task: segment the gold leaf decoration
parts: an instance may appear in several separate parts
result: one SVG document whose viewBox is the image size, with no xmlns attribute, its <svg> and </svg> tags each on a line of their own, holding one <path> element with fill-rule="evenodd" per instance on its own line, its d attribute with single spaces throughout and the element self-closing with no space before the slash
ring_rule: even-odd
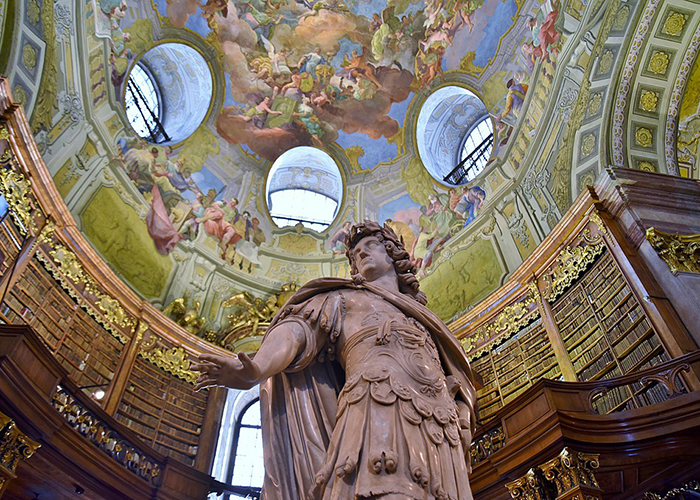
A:
<svg viewBox="0 0 700 500">
<path fill-rule="evenodd" d="M 636 129 L 635 136 L 635 142 L 638 146 L 642 147 L 647 148 L 651 146 L 653 142 L 653 136 L 652 131 L 648 128 L 644 127 L 640 127 Z"/>
<path fill-rule="evenodd" d="M 671 271 L 674 275 L 681 271 L 685 272 L 700 273 L 700 234 L 684 235 L 675 235 L 663 232 L 652 227 L 646 230 L 646 237 L 659 256 L 668 266 Z"/>
<path fill-rule="evenodd" d="M 659 95 L 656 92 L 648 90 L 643 90 L 640 95 L 640 106 L 644 111 L 651 112 L 656 112 L 657 108 Z"/>
<path fill-rule="evenodd" d="M 31 183 L 23 174 L 9 168 L 0 168 L 0 193 L 4 196 L 13 216 L 18 223 L 21 232 L 26 236 L 28 229 L 36 232 L 36 228 L 33 213 L 33 206 L 29 196 L 31 192 Z"/>
<path fill-rule="evenodd" d="M 649 61 L 649 70 L 654 73 L 658 75 L 663 75 L 666 73 L 670 60 L 669 56 L 666 52 L 660 51 L 655 51 L 651 57 Z"/>
<path fill-rule="evenodd" d="M 665 20 L 663 28 L 663 33 L 673 36 L 679 36 L 683 31 L 683 29 L 686 23 L 686 16 L 680 12 L 672 11 Z"/>
<path fill-rule="evenodd" d="M 547 300 L 551 303 L 573 284 L 576 280 L 605 248 L 603 242 L 595 245 L 583 245 L 572 248 L 568 245 L 560 254 L 556 260 L 558 265 L 550 274 L 545 276 L 544 280 L 548 285 L 545 295 Z"/>
<path fill-rule="evenodd" d="M 139 352 L 142 357 L 152 363 L 156 366 L 173 375 L 184 380 L 189 383 L 194 384 L 200 374 L 189 370 L 190 364 L 187 354 L 182 347 L 175 347 L 169 350 L 158 347 L 149 350 L 143 350 Z"/>
</svg>

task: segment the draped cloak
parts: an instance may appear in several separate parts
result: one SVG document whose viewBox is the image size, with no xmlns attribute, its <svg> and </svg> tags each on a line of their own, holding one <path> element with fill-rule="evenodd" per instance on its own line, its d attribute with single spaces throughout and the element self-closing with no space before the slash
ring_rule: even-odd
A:
<svg viewBox="0 0 700 500">
<path fill-rule="evenodd" d="M 437 348 L 445 375 L 457 382 L 457 399 L 470 415 L 459 415 L 474 425 L 474 408 L 476 396 L 471 370 L 462 347 L 443 322 L 425 306 L 406 294 L 397 294 L 367 282 L 359 283 L 339 278 L 320 278 L 309 282 L 300 289 L 276 315 L 267 331 L 263 342 L 274 342 L 275 326 L 284 321 L 293 321 L 302 326 L 305 338 L 305 347 L 285 372 L 271 377 L 261 385 L 260 394 L 262 417 L 265 476 L 261 500 L 306 500 L 314 485 L 314 477 L 322 468 L 335 423 L 338 396 L 345 382 L 342 369 L 334 358 L 334 343 L 340 334 L 345 307 L 341 294 L 328 292 L 347 290 L 367 290 L 396 307 L 409 318 L 415 319 L 429 332 Z M 465 440 L 468 444 L 472 440 L 469 434 Z M 321 330 L 326 338 L 317 334 Z"/>
</svg>

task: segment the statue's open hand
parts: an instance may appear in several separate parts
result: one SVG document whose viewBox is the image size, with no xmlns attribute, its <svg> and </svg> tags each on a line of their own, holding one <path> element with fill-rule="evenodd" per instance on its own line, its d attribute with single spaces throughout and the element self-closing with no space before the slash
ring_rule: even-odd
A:
<svg viewBox="0 0 700 500">
<path fill-rule="evenodd" d="M 244 352 L 237 355 L 229 356 L 222 356 L 210 354 L 202 354 L 198 356 L 199 363 L 192 363 L 190 369 L 201 373 L 196 382 L 195 391 L 212 386 L 223 386 L 238 389 L 248 389 L 260 382 L 260 371 L 257 365 Z"/>
</svg>

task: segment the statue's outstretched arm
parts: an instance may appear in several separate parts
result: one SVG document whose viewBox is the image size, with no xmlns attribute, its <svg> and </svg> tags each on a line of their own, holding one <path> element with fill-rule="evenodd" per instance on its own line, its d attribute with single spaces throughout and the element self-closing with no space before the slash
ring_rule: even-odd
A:
<svg viewBox="0 0 700 500">
<path fill-rule="evenodd" d="M 282 322 L 274 327 L 274 335 L 266 335 L 253 361 L 244 353 L 235 354 L 228 356 L 222 356 L 210 354 L 200 354 L 198 363 L 192 363 L 190 370 L 201 372 L 195 387 L 195 391 L 212 386 L 222 386 L 240 389 L 248 389 L 272 376 L 285 370 L 304 348 L 305 338 L 302 326 L 295 322 Z"/>
</svg>

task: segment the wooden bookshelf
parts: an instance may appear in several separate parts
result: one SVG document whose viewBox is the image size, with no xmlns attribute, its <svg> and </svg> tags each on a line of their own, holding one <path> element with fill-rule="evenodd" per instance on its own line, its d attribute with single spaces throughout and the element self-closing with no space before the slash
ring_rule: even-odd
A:
<svg viewBox="0 0 700 500">
<path fill-rule="evenodd" d="M 126 389 L 122 397 L 116 416 L 117 420 L 136 432 L 149 444 L 162 453 L 190 466 L 194 465 L 206 408 L 208 391 L 194 393 L 192 385 L 173 376 L 141 358 L 137 358 L 131 372 Z"/>
<path fill-rule="evenodd" d="M 72 298 L 64 291 L 35 257 L 23 271 L 12 288 L 8 292 L 2 305 L 2 313 L 12 323 L 29 325 L 38 333 L 57 359 L 79 386 L 106 385 L 112 380 L 124 345 L 107 331 L 93 318 L 76 304 Z"/>
<path fill-rule="evenodd" d="M 557 327 L 573 365 L 578 379 L 584 381 L 612 378 L 636 371 L 670 359 L 660 340 L 622 273 L 609 252 L 604 251 L 583 275 L 552 306 Z M 593 403 L 600 413 L 621 411 L 644 405 L 663 396 L 656 388 L 637 388 L 621 387 L 598 397 Z"/>
<path fill-rule="evenodd" d="M 561 373 L 541 319 L 532 314 L 530 323 L 500 344 L 483 353 L 480 357 L 471 361 L 472 369 L 479 373 L 484 382 L 484 387 L 476 393 L 479 409 L 479 416 L 482 422 L 489 420 L 490 416 L 500 408 L 514 399 L 540 378 L 556 379 L 560 377 Z"/>
<path fill-rule="evenodd" d="M 12 220 L 12 216 L 9 212 L 0 218 L 0 276 L 4 276 L 12 267 L 14 261 L 18 255 L 24 238 Z"/>
</svg>

